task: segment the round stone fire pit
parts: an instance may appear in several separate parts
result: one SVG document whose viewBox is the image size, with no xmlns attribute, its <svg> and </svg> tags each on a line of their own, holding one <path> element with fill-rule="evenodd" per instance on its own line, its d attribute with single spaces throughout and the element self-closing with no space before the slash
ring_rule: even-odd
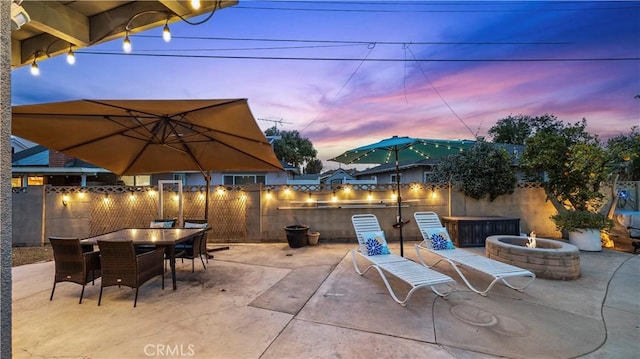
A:
<svg viewBox="0 0 640 359">
<path fill-rule="evenodd" d="M 577 279 L 580 275 L 580 261 L 578 248 L 573 245 L 559 241 L 540 238 L 536 239 L 536 248 L 532 248 L 526 247 L 528 237 L 501 235 L 488 236 L 485 243 L 485 253 L 487 257 L 493 259 L 532 271 L 537 277 L 550 279 L 569 280 Z"/>
</svg>

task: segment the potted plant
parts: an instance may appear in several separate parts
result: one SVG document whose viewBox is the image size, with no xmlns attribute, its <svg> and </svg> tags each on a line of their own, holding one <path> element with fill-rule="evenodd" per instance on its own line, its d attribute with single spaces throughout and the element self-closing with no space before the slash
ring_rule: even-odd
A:
<svg viewBox="0 0 640 359">
<path fill-rule="evenodd" d="M 590 251 L 600 251 L 602 247 L 600 235 L 600 231 L 612 229 L 614 221 L 601 214 L 584 210 L 566 210 L 558 213 L 550 217 L 554 222 L 558 230 L 565 230 L 568 234 L 569 242 L 577 247 L 581 250 Z"/>
</svg>

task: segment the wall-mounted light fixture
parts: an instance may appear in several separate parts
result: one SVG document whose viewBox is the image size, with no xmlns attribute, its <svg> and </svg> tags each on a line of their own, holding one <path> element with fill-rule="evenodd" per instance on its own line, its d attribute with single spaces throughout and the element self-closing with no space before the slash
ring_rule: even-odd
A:
<svg viewBox="0 0 640 359">
<path fill-rule="evenodd" d="M 67 206 L 68 205 L 69 197 L 69 196 L 65 194 L 62 198 L 62 202 L 63 206 Z"/>
<path fill-rule="evenodd" d="M 272 196 L 271 189 L 267 189 L 266 195 L 266 199 L 268 200 L 272 198 Z"/>
</svg>

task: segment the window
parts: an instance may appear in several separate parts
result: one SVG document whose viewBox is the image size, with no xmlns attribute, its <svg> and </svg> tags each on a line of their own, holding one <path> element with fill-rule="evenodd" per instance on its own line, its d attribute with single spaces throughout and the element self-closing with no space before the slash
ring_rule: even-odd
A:
<svg viewBox="0 0 640 359">
<path fill-rule="evenodd" d="M 125 185 L 130 186 L 150 186 L 151 184 L 151 176 L 149 175 L 139 175 L 135 176 L 122 176 L 121 179 L 124 183 Z"/>
<path fill-rule="evenodd" d="M 223 185 L 237 185 L 258 184 L 256 183 L 262 184 L 266 184 L 266 175 L 223 175 Z"/>
<path fill-rule="evenodd" d="M 11 184 L 12 187 L 22 187 L 22 177 L 12 177 Z"/>
<path fill-rule="evenodd" d="M 423 182 L 426 183 L 433 182 L 433 178 L 434 168 L 431 166 L 426 166 L 423 172 Z"/>
<path fill-rule="evenodd" d="M 41 186 L 44 185 L 44 177 L 40 176 L 29 176 L 27 181 L 27 185 Z"/>
<path fill-rule="evenodd" d="M 173 174 L 173 180 L 177 181 L 181 181 L 184 187 L 185 184 L 186 186 L 186 175 L 184 174 Z"/>
<path fill-rule="evenodd" d="M 396 175 L 397 174 L 391 174 L 390 177 L 390 181 L 391 183 L 395 183 L 397 182 Z M 400 172 L 399 177 L 399 182 L 403 181 L 402 180 L 402 175 Z"/>
</svg>

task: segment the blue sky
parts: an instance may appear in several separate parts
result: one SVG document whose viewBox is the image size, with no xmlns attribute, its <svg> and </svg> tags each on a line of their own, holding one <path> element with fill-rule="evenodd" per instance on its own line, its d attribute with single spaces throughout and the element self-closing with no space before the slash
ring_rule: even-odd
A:
<svg viewBox="0 0 640 359">
<path fill-rule="evenodd" d="M 486 135 L 496 121 L 509 115 L 539 115 L 550 112 L 565 122 L 589 121 L 587 130 L 605 139 L 623 133 L 640 124 L 640 99 L 633 98 L 640 93 L 640 2 L 586 2 L 564 1 L 544 2 L 348 1 L 240 1 L 239 5 L 218 11 L 209 21 L 195 27 L 179 21 L 170 25 L 173 38 L 169 44 L 162 42 L 161 27 L 132 35 L 133 54 L 122 54 L 122 39 L 77 51 L 75 66 L 68 65 L 63 55 L 40 62 L 40 77 L 31 76 L 28 66 L 12 70 L 12 105 L 79 99 L 248 98 L 254 116 L 259 119 L 282 120 L 281 130 L 298 130 L 315 144 L 320 159 L 326 160 L 346 150 L 395 135 L 441 139 L 467 139 Z M 274 122 L 257 120 L 263 130 Z M 339 167 L 337 163 L 325 161 L 325 169 Z"/>
</svg>

